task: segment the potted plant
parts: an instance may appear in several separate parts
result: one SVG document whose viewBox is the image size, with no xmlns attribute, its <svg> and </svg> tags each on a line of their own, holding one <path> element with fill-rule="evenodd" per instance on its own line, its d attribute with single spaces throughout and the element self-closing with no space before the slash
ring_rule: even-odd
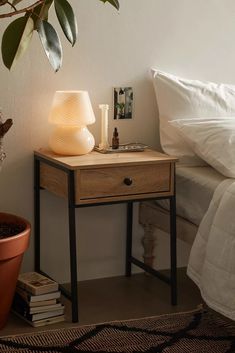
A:
<svg viewBox="0 0 235 353">
<path fill-rule="evenodd" d="M 17 281 L 24 252 L 28 247 L 31 227 L 28 221 L 20 217 L 10 214 L 4 213 L 0 213 L 0 329 L 5 325 L 11 305 L 14 294 Z M 2 164 L 6 156 L 3 147 L 3 138 L 12 125 L 12 119 L 7 119 L 4 123 L 2 114 L 0 111 L 0 164 Z"/>
<path fill-rule="evenodd" d="M 62 64 L 62 48 L 59 36 L 53 26 L 49 21 L 49 13 L 53 4 L 55 10 L 56 16 L 67 40 L 71 43 L 72 47 L 74 45 L 77 39 L 77 23 L 72 6 L 70 4 L 67 0 L 32 0 L 30 5 L 25 6 L 21 6 L 22 0 L 0 0 L 0 11 L 3 7 L 6 12 L 0 13 L 0 19 L 18 16 L 8 26 L 5 31 L 2 38 L 2 47 L 1 45 L 3 63 L 9 70 L 13 68 L 20 57 L 22 57 L 25 52 L 28 48 L 35 30 L 38 34 L 44 50 L 51 65 L 55 72 L 59 70 Z M 119 9 L 119 0 L 98 0 L 104 3 L 108 2 L 117 9 Z M 8 9 L 10 5 L 10 10 Z"/>
<path fill-rule="evenodd" d="M 0 330 L 6 323 L 11 306 L 14 294 L 22 260 L 24 252 L 28 248 L 29 244 L 30 231 L 31 227 L 28 221 L 20 217 L 10 214 L 4 213 L 0 213 Z"/>
</svg>

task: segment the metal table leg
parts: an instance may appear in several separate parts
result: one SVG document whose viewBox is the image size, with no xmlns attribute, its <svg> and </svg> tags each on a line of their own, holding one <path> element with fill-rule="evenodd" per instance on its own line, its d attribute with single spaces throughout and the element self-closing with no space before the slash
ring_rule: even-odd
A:
<svg viewBox="0 0 235 353">
<path fill-rule="evenodd" d="M 177 256 L 176 235 L 176 199 L 173 195 L 170 199 L 170 248 L 171 268 L 171 301 L 172 305 L 177 305 Z"/>
<path fill-rule="evenodd" d="M 34 159 L 34 227 L 35 231 L 34 244 L 34 267 L 36 272 L 40 272 L 40 162 L 35 156 Z"/>
<path fill-rule="evenodd" d="M 72 312 L 72 322 L 78 322 L 78 296 L 77 275 L 77 257 L 76 252 L 77 254 L 76 247 L 76 230 L 75 209 L 76 211 L 75 204 L 75 188 L 74 171 L 69 171 L 68 176 L 68 205 L 69 227 L 69 232 L 70 254 L 70 264 L 71 290 Z"/>
<path fill-rule="evenodd" d="M 133 217 L 133 202 L 128 202 L 127 205 L 127 224 L 126 243 L 126 269 L 125 273 L 127 277 L 131 276 L 131 266 L 132 248 L 132 235 Z"/>
</svg>

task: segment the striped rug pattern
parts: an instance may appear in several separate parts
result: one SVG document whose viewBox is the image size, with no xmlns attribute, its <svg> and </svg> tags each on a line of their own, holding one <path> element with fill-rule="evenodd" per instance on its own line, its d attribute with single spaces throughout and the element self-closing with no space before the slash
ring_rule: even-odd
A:
<svg viewBox="0 0 235 353">
<path fill-rule="evenodd" d="M 203 309 L 199 309 L 189 312 L 165 315 L 141 319 L 106 323 L 97 325 L 81 326 L 74 328 L 67 329 L 51 330 L 40 332 L 15 336 L 0 337 L 0 352 L 3 353 L 47 353 L 80 353 L 96 352 L 103 353 L 107 352 L 112 353 L 137 353 L 141 352 L 152 353 L 235 353 L 235 327 L 226 322 Z"/>
</svg>

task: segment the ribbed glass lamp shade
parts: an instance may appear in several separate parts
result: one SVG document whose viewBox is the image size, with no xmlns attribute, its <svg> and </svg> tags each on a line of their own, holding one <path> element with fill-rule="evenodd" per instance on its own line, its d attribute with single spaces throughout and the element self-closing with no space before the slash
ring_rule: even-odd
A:
<svg viewBox="0 0 235 353">
<path fill-rule="evenodd" d="M 95 122 L 95 118 L 89 96 L 87 91 L 57 91 L 54 96 L 52 107 L 49 117 L 49 122 L 56 125 L 54 131 L 51 136 L 48 144 L 55 153 L 63 155 L 81 155 L 89 153 L 94 147 L 95 141 L 93 136 L 89 131 L 86 126 Z"/>
<path fill-rule="evenodd" d="M 49 117 L 49 122 L 55 124 L 75 126 L 82 126 L 92 124 L 95 122 L 95 117 L 90 100 L 89 95 L 87 91 L 56 91 L 53 99 L 51 111 Z"/>
</svg>

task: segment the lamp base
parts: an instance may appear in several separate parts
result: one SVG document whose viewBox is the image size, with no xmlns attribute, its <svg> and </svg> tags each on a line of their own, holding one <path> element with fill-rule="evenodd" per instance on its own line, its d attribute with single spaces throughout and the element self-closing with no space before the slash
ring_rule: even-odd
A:
<svg viewBox="0 0 235 353">
<path fill-rule="evenodd" d="M 81 127 L 75 126 L 57 126 L 51 136 L 49 143 L 50 148 L 56 153 L 62 155 L 83 155 L 88 153 L 94 148 L 95 142 L 93 135 L 89 131 L 86 126 Z"/>
</svg>

